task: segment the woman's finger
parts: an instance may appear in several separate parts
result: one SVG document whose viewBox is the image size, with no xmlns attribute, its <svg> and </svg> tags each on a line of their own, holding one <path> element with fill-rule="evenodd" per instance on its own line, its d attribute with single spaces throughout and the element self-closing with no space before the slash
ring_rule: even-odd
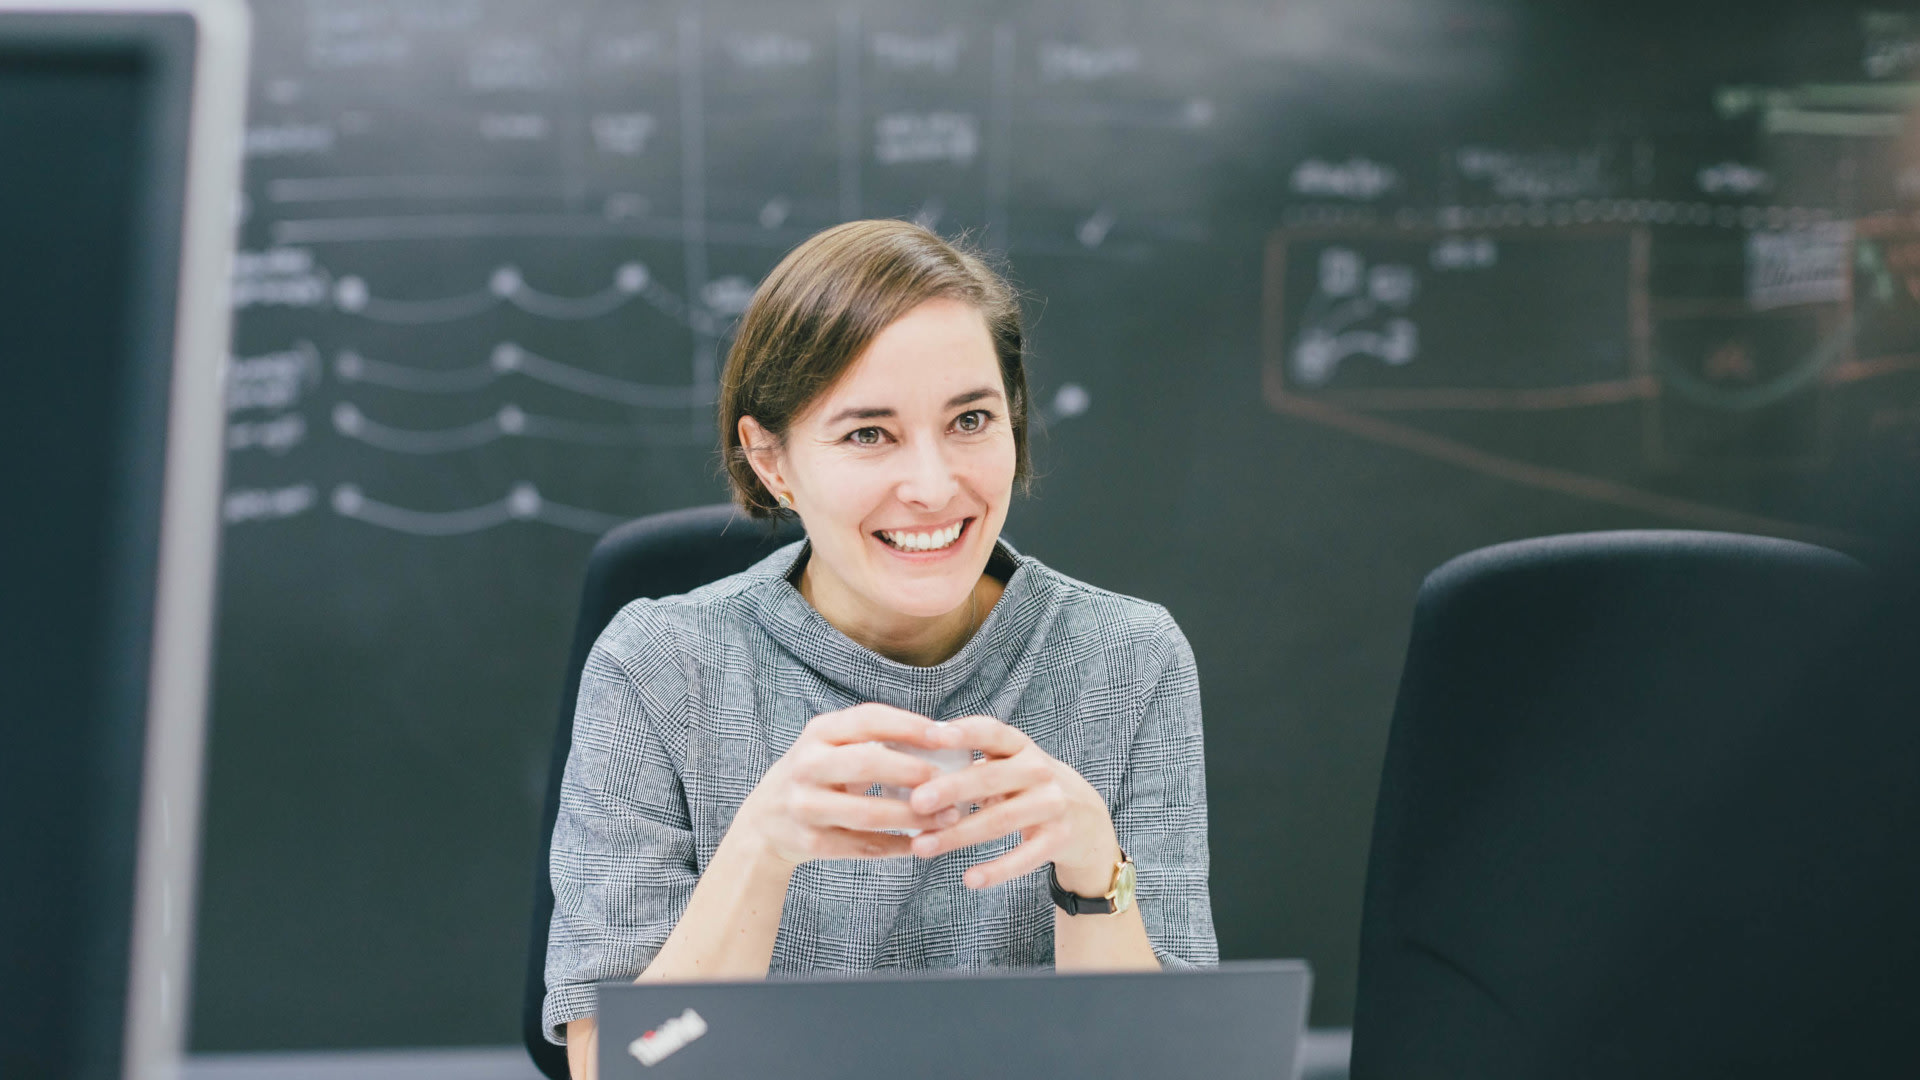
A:
<svg viewBox="0 0 1920 1080">
<path fill-rule="evenodd" d="M 996 858 L 967 869 L 963 875 L 963 885 L 973 889 L 989 888 L 1031 873 L 1052 859 L 1051 847 L 1038 835 L 1025 840 L 1011 851 Z"/>
<path fill-rule="evenodd" d="M 1011 757 L 1032 744 L 1032 740 L 1023 732 L 991 716 L 977 715 L 952 720 L 943 725 L 945 737 L 952 741 L 948 744 L 980 750 L 989 757 Z"/>
<path fill-rule="evenodd" d="M 993 758 L 974 763 L 971 767 L 932 777 L 916 787 L 911 798 L 913 806 L 922 813 L 932 813 L 944 807 L 977 803 L 985 807 L 987 798 L 1000 795 L 1013 795 L 1052 780 L 1050 759 L 1037 754 L 1005 758 Z"/>
<path fill-rule="evenodd" d="M 1056 786 L 1049 785 L 1029 790 L 971 815 L 966 816 L 952 826 L 923 832 L 913 840 L 912 851 L 916 856 L 926 858 L 998 839 L 1018 831 L 1057 820 L 1065 810 L 1065 799 Z"/>
<path fill-rule="evenodd" d="M 841 829 L 823 829 L 817 834 L 813 857 L 824 859 L 904 857 L 910 855 L 910 838 L 881 832 Z"/>
<path fill-rule="evenodd" d="M 938 816 L 916 814 L 903 800 L 844 793 L 823 788 L 800 788 L 792 797 L 791 817 L 804 825 L 821 828 L 867 831 L 915 829 L 925 831 L 939 828 Z"/>
<path fill-rule="evenodd" d="M 821 784 L 871 785 L 875 783 L 903 787 L 915 787 L 939 775 L 939 768 L 931 763 L 876 743 L 855 743 L 824 747 L 809 757 L 798 773 L 799 778 Z"/>
<path fill-rule="evenodd" d="M 805 727 L 803 735 L 831 745 L 888 740 L 910 743 L 929 748 L 941 748 L 949 745 L 940 725 L 924 716 L 881 703 L 866 703 L 849 708 L 816 716 Z"/>
</svg>

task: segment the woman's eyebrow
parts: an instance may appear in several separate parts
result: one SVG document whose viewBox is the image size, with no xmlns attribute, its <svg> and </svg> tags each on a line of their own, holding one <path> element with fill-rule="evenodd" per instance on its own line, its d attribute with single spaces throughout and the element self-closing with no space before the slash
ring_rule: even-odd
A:
<svg viewBox="0 0 1920 1080">
<path fill-rule="evenodd" d="M 961 393 L 949 399 L 946 404 L 946 408 L 952 408 L 989 398 L 998 398 L 1002 396 L 999 390 L 991 387 L 983 387 Z"/>
<path fill-rule="evenodd" d="M 828 427 L 849 420 L 885 419 L 897 416 L 897 411 L 889 407 L 848 407 L 833 415 L 825 422 Z M 999 398 L 1003 396 L 999 390 L 991 387 L 981 387 L 958 394 L 948 400 L 944 406 L 949 409 L 989 398 Z"/>
<path fill-rule="evenodd" d="M 846 420 L 858 420 L 884 418 L 890 418 L 897 415 L 895 409 L 882 407 L 849 407 L 835 414 L 826 421 L 827 426 L 836 425 Z"/>
</svg>

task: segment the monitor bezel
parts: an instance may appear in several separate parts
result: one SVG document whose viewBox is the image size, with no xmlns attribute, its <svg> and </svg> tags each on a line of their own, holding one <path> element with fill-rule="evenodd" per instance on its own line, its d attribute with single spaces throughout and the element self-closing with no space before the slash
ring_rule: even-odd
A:
<svg viewBox="0 0 1920 1080">
<path fill-rule="evenodd" d="M 119 1072 L 127 1080 L 172 1079 L 183 1056 L 188 1019 L 205 723 L 211 657 L 223 464 L 224 411 L 221 386 L 230 341 L 230 282 L 245 118 L 250 14 L 242 0 L 0 0 L 0 13 L 52 41 L 132 46 L 154 61 L 159 82 L 153 103 L 157 130 L 147 213 L 180 213 L 150 227 L 162 243 L 138 253 L 138 274 L 148 285 L 171 286 L 171 296 L 134 297 L 140 351 L 169 351 L 153 577 L 131 926 Z M 183 47 L 177 21 L 190 19 L 193 38 Z"/>
</svg>

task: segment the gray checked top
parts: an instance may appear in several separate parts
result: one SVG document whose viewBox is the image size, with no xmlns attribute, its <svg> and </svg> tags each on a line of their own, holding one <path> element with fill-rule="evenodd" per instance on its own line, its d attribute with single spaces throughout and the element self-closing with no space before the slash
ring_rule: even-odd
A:
<svg viewBox="0 0 1920 1080">
<path fill-rule="evenodd" d="M 865 702 L 882 702 L 942 720 L 985 713 L 1021 729 L 1049 754 L 1076 769 L 1106 800 L 1122 846 L 1137 865 L 1137 903 L 1154 950 L 1166 966 L 1213 965 L 1218 958 L 1208 890 L 1208 843 L 1199 686 L 1190 646 L 1165 608 L 1080 583 L 1001 543 L 988 566 L 1007 588 L 972 639 L 953 657 L 929 668 L 896 663 L 850 640 L 815 611 L 789 580 L 808 550 L 803 540 L 779 550 L 749 569 L 681 596 L 632 602 L 602 632 L 584 667 L 551 848 L 550 874 L 555 901 L 546 960 L 544 1021 L 549 1040 L 562 1042 L 565 1023 L 594 1012 L 593 983 L 634 978 L 648 965 L 680 917 L 739 805 L 812 717 Z M 1053 910 L 1045 868 L 987 890 L 962 885 L 963 870 L 1012 849 L 1011 837 L 935 857 L 816 861 L 799 866 L 792 878 L 771 960 L 771 975 L 1049 966 L 1053 959 Z"/>
</svg>

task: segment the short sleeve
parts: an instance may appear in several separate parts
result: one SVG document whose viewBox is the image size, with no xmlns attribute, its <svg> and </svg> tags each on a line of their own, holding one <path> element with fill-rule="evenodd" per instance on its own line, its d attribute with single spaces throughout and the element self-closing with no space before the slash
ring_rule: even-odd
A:
<svg viewBox="0 0 1920 1080">
<path fill-rule="evenodd" d="M 1145 692 L 1145 703 L 1115 802 L 1113 820 L 1120 844 L 1137 867 L 1136 899 L 1152 948 L 1165 967 L 1215 966 L 1219 959 L 1210 903 L 1206 789 L 1199 684 L 1192 649 L 1170 615 L 1161 610 L 1160 630 L 1153 644 L 1162 659 L 1157 676 Z"/>
<path fill-rule="evenodd" d="M 624 612 L 592 648 L 582 673 L 570 753 L 564 769 L 549 866 L 554 905 L 545 963 L 544 1030 L 549 1041 L 563 1044 L 567 1022 L 595 1013 L 594 984 L 637 977 L 656 955 L 687 906 L 698 877 L 696 849 L 683 787 L 661 723 L 662 703 L 649 700 L 643 689 L 644 665 L 620 662 L 608 644 L 620 626 L 630 635 L 634 626 Z"/>
</svg>

